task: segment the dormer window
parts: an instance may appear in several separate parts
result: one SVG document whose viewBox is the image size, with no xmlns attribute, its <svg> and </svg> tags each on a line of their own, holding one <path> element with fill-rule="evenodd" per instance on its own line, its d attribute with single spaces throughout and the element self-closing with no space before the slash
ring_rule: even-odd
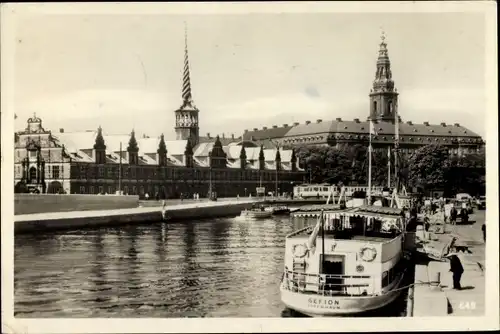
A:
<svg viewBox="0 0 500 334">
<path fill-rule="evenodd" d="M 348 127 L 346 126 L 344 126 L 344 129 L 348 129 Z"/>
<path fill-rule="evenodd" d="M 435 132 L 434 129 L 429 130 L 433 133 Z"/>
<path fill-rule="evenodd" d="M 417 132 L 417 129 L 413 129 L 413 132 Z"/>
</svg>

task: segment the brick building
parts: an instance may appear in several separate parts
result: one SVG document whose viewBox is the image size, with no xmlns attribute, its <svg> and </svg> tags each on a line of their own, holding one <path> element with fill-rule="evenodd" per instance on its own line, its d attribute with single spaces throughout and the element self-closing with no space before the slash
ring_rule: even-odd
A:
<svg viewBox="0 0 500 334">
<path fill-rule="evenodd" d="M 176 119 L 175 128 L 176 140 L 166 141 L 163 135 L 153 138 L 144 136 L 138 139 L 133 129 L 129 135 L 106 135 L 101 127 L 94 131 L 66 132 L 62 129 L 57 133 L 44 129 L 40 118 L 35 115 L 28 119 L 26 129 L 15 134 L 15 192 L 34 191 L 44 193 L 112 194 L 120 190 L 126 194 L 158 196 L 162 198 L 178 198 L 182 193 L 191 197 L 194 192 L 206 197 L 210 187 L 221 197 L 256 194 L 256 187 L 264 187 L 267 192 L 291 192 L 295 183 L 303 181 L 305 173 L 300 169 L 294 150 L 284 149 L 277 145 L 266 147 L 244 137 L 199 136 L 199 111 L 192 100 L 187 44 L 186 40 L 182 94 L 182 105 L 175 111 Z"/>
</svg>

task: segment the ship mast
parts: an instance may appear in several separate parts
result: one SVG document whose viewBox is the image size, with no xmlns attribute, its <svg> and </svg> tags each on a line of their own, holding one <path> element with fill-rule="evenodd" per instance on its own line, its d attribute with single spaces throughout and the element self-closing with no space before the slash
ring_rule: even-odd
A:
<svg viewBox="0 0 500 334">
<path fill-rule="evenodd" d="M 394 155 L 395 181 L 395 185 L 396 193 L 398 193 L 400 189 L 399 167 L 399 162 L 398 164 L 399 156 L 399 120 L 397 103 L 396 101 L 396 105 L 394 109 L 395 110 L 394 114 L 395 120 L 394 125 L 395 123 L 395 130 Z"/>
</svg>

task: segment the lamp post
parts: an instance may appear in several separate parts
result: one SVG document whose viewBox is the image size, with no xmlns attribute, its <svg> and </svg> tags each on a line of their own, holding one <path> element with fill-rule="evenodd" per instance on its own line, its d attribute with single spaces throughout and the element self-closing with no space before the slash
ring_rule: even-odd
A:
<svg viewBox="0 0 500 334">
<path fill-rule="evenodd" d="M 275 176 L 275 192 L 277 198 L 278 196 L 278 165 L 276 161 Z M 278 151 L 279 149 L 279 144 L 278 144 L 274 142 L 269 138 L 269 140 L 274 146 Z"/>
<path fill-rule="evenodd" d="M 212 198 L 212 168 L 210 165 L 209 170 L 209 196 L 208 194 L 209 200 Z"/>
<path fill-rule="evenodd" d="M 119 167 L 118 190 L 118 194 L 121 195 L 122 195 L 121 187 L 122 169 L 122 142 L 120 142 L 119 162 Z"/>
</svg>

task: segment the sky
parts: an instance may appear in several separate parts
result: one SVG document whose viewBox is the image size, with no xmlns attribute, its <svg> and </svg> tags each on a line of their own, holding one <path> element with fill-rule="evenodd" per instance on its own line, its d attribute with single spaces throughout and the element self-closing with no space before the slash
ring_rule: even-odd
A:
<svg viewBox="0 0 500 334">
<path fill-rule="evenodd" d="M 181 86 L 184 51 L 184 24 L 187 25 L 193 99 L 200 112 L 200 134 L 222 134 L 239 136 L 244 130 L 288 123 L 336 119 L 367 119 L 369 107 L 369 92 L 374 78 L 381 32 L 385 32 L 395 85 L 399 93 L 399 113 L 404 121 L 439 123 L 458 123 L 481 135 L 486 135 L 485 64 L 485 22 L 482 13 L 277 13 L 271 14 L 220 15 L 135 15 L 85 14 L 63 15 L 34 14 L 21 16 L 17 19 L 15 35 L 14 93 L 17 130 L 24 128 L 26 120 L 35 112 L 44 121 L 44 127 L 56 133 L 61 127 L 68 131 L 95 130 L 101 124 L 105 133 L 129 133 L 133 129 L 140 135 L 158 136 L 163 132 L 167 139 L 174 139 L 174 110 L 181 105 Z"/>
</svg>

